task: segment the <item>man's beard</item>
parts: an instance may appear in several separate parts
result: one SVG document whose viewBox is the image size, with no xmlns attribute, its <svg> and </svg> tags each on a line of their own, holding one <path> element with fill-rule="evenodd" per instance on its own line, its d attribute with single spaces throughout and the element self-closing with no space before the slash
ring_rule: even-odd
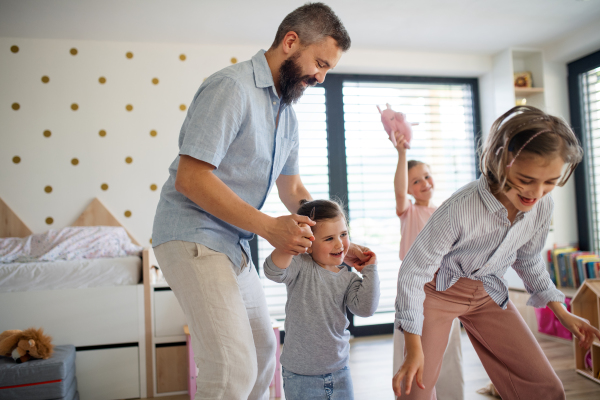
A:
<svg viewBox="0 0 600 400">
<path fill-rule="evenodd" d="M 297 52 L 282 63 L 279 70 L 280 78 L 279 80 L 281 92 L 281 102 L 288 105 L 297 102 L 303 94 L 306 88 L 303 84 L 304 81 L 311 86 L 317 85 L 317 80 L 313 77 L 306 75 L 302 76 L 302 70 L 300 66 L 296 61 L 301 56 L 300 52 Z"/>
</svg>

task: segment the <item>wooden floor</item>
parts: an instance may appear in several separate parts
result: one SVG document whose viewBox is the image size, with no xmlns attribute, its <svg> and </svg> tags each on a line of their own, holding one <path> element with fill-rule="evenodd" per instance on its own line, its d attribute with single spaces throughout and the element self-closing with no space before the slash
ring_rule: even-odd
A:
<svg viewBox="0 0 600 400">
<path fill-rule="evenodd" d="M 392 374 L 392 335 L 385 335 L 365 338 L 359 338 L 351 340 L 351 347 L 350 364 L 355 392 L 355 400 L 394 400 L 391 384 Z M 572 346 L 567 344 L 540 338 L 540 345 L 563 383 L 568 400 L 600 400 L 600 385 L 577 374 L 573 368 L 574 364 Z M 476 393 L 477 389 L 487 385 L 489 379 L 470 342 L 463 330 L 462 336 L 463 364 L 465 380 L 465 400 L 483 400 L 494 398 Z M 167 397 L 161 397 L 160 400 L 189 400 L 187 395 Z"/>
</svg>

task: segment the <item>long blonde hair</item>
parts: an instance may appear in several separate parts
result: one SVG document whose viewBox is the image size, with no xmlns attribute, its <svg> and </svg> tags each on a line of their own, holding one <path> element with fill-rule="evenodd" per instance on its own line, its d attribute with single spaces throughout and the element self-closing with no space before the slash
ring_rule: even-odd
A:
<svg viewBox="0 0 600 400">
<path fill-rule="evenodd" d="M 583 151 L 574 133 L 564 120 L 550 115 L 532 106 L 518 106 L 511 109 L 496 120 L 492 126 L 485 144 L 481 150 L 480 163 L 482 172 L 494 193 L 498 193 L 502 190 L 507 191 L 513 186 L 507 180 L 508 170 L 520 153 L 536 154 L 545 157 L 560 156 L 567 166 L 565 171 L 557 183 L 558 186 L 562 186 L 566 183 L 576 167 L 582 159 Z"/>
</svg>

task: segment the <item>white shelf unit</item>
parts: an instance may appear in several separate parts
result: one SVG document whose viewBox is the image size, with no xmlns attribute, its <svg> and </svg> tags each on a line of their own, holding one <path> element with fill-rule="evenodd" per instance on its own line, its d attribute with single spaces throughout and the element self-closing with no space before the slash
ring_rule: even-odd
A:
<svg viewBox="0 0 600 400">
<path fill-rule="evenodd" d="M 515 49 L 509 48 L 497 54 L 493 57 L 493 73 L 495 117 L 500 116 L 511 108 L 517 105 L 517 101 L 522 102 L 525 98 L 525 104 L 536 107 L 544 111 L 546 110 L 546 104 L 544 88 L 544 59 L 542 51 L 535 49 Z M 531 72 L 532 88 L 516 88 L 514 85 L 514 74 L 521 72 Z"/>
<path fill-rule="evenodd" d="M 146 272 L 151 277 L 145 290 L 146 325 L 145 325 L 147 345 L 146 349 L 147 369 L 147 398 L 187 394 L 188 364 L 188 353 L 186 343 L 186 338 L 183 328 L 187 323 L 183 312 L 173 292 L 164 280 L 157 280 L 156 274 L 158 263 L 152 250 Z"/>
</svg>

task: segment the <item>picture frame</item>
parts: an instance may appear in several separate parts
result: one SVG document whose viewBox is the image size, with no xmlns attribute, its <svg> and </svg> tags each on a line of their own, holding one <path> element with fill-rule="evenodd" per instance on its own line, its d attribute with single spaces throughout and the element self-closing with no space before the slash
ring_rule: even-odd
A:
<svg viewBox="0 0 600 400">
<path fill-rule="evenodd" d="M 514 86 L 517 88 L 531 88 L 532 86 L 532 81 L 531 72 L 525 71 L 521 72 L 518 72 L 514 73 Z"/>
</svg>

